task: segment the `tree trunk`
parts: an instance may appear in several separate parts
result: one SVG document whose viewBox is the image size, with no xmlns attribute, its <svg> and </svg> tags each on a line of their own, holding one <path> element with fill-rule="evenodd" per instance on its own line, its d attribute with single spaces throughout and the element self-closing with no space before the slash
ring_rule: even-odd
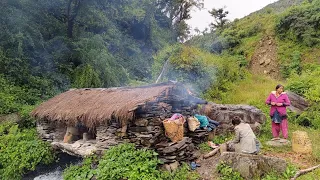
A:
<svg viewBox="0 0 320 180">
<path fill-rule="evenodd" d="M 80 6 L 80 4 L 81 0 L 70 0 L 68 1 L 67 14 L 67 35 L 69 38 L 73 38 L 73 34 L 74 22 L 79 10 Z"/>
</svg>

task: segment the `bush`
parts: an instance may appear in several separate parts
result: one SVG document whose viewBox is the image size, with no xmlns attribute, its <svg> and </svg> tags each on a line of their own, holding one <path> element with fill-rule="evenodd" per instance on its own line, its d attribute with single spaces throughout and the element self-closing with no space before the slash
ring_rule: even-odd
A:
<svg viewBox="0 0 320 180">
<path fill-rule="evenodd" d="M 186 164 L 184 164 L 174 172 L 161 171 L 157 169 L 158 165 L 162 163 L 157 159 L 157 155 L 154 151 L 143 149 L 136 149 L 133 144 L 122 144 L 115 146 L 106 151 L 105 155 L 97 162 L 97 157 L 93 156 L 85 159 L 82 165 L 73 165 L 64 170 L 63 176 L 65 180 L 74 179 L 85 179 L 83 180 L 94 178 L 103 180 L 106 179 L 117 179 L 140 180 L 158 179 L 161 180 L 195 180 L 200 178 L 198 174 L 194 172 L 190 172 L 190 167 Z"/>
<path fill-rule="evenodd" d="M 94 176 L 96 175 L 96 171 L 94 170 L 92 170 L 92 165 L 97 163 L 97 158 L 96 156 L 93 156 L 86 158 L 80 166 L 78 165 L 72 165 L 65 169 L 63 175 L 63 179 L 66 180 L 71 180 L 78 179 L 85 180 L 89 180 Z"/>
<path fill-rule="evenodd" d="M 223 180 L 243 180 L 243 179 L 240 174 L 240 173 L 235 171 L 228 165 L 224 162 L 222 162 L 218 164 L 217 169 L 220 174 L 221 174 L 220 179 Z"/>
<path fill-rule="evenodd" d="M 285 39 L 289 39 L 296 42 L 302 43 L 307 46 L 311 47 L 320 44 L 320 32 L 319 28 L 320 10 L 319 8 L 320 2 L 319 0 L 315 0 L 311 3 L 304 3 L 303 5 L 294 7 L 290 9 L 280 17 L 276 25 L 276 31 L 279 38 L 283 40 Z"/>
<path fill-rule="evenodd" d="M 37 134 L 35 129 L 19 129 L 17 124 L 7 123 L 5 124 L 0 124 L 0 179 L 20 179 L 23 174 L 27 171 L 31 170 L 35 170 L 37 164 L 48 164 L 54 161 L 54 156 L 51 148 L 48 144 L 37 138 Z"/>
<path fill-rule="evenodd" d="M 296 117 L 295 122 L 301 125 L 306 126 L 312 127 L 316 129 L 320 129 L 320 109 L 318 105 L 320 101 L 320 78 L 316 78 L 320 76 L 320 67 L 318 67 L 311 71 L 307 71 L 302 73 L 301 76 L 299 76 L 295 74 L 288 80 L 288 88 L 292 91 L 302 96 L 306 97 L 309 101 L 311 106 L 305 111 L 297 118 Z"/>
<path fill-rule="evenodd" d="M 145 180 L 159 179 L 160 173 L 156 168 L 160 162 L 157 158 L 157 153 L 149 150 L 142 149 L 136 150 L 133 144 L 120 144 L 120 145 L 110 148 L 102 158 L 99 163 L 97 170 L 97 179 L 132 179 L 130 180 L 139 179 L 147 179 Z"/>
</svg>

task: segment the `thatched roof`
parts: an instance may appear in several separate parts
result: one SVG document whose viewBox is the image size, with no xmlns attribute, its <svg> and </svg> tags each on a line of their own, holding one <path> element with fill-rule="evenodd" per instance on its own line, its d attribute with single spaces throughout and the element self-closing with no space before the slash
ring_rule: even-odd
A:
<svg viewBox="0 0 320 180">
<path fill-rule="evenodd" d="M 170 83 L 164 83 L 160 84 L 156 84 L 148 86 L 139 87 L 131 88 L 133 87 L 110 88 L 98 88 L 76 89 L 72 89 L 56 96 L 43 103 L 32 111 L 31 115 L 38 119 L 43 119 L 51 121 L 57 121 L 62 123 L 74 125 L 78 122 L 82 122 L 85 125 L 90 128 L 94 127 L 104 121 L 109 120 L 113 117 L 119 118 L 123 123 L 123 120 L 129 120 L 133 118 L 134 112 L 133 112 L 138 106 L 150 101 L 156 100 L 158 96 L 166 92 L 170 89 L 178 86 L 178 84 Z"/>
</svg>

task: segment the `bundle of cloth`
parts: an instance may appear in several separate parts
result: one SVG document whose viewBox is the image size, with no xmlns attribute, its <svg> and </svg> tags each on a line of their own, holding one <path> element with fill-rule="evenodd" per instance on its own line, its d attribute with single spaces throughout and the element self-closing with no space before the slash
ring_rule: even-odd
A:
<svg viewBox="0 0 320 180">
<path fill-rule="evenodd" d="M 218 125 L 219 127 L 219 122 L 212 120 L 206 116 L 201 115 L 197 114 L 195 114 L 194 117 L 197 118 L 200 123 L 200 127 L 198 128 L 206 129 L 207 131 L 211 131 L 217 127 Z"/>
</svg>

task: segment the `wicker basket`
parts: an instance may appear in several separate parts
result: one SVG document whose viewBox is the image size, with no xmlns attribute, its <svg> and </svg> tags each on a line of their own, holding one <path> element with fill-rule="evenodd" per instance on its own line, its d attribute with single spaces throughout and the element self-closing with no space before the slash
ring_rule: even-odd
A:
<svg viewBox="0 0 320 180">
<path fill-rule="evenodd" d="M 200 125 L 200 123 L 197 118 L 193 117 L 189 117 L 188 120 L 188 126 L 190 131 L 194 132 L 196 128 L 198 128 Z"/>
<path fill-rule="evenodd" d="M 292 135 L 292 148 L 294 152 L 301 153 L 312 153 L 312 144 L 310 139 L 309 138 L 307 133 L 303 131 L 294 131 Z"/>
<path fill-rule="evenodd" d="M 167 119 L 163 121 L 163 123 L 165 130 L 166 136 L 173 142 L 177 142 L 183 139 L 184 135 L 184 128 L 183 126 L 184 122 L 185 121 L 180 119 L 174 120 Z"/>
</svg>

